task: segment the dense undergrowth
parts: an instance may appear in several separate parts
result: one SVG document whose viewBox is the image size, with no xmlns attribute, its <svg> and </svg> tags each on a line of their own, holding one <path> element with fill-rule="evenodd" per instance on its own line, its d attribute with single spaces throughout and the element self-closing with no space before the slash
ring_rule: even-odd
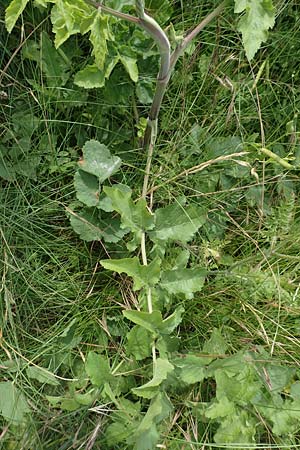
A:
<svg viewBox="0 0 300 450">
<path fill-rule="evenodd" d="M 197 264 L 206 270 L 204 287 L 191 298 L 179 297 L 185 311 L 176 333 L 175 357 L 171 360 L 182 378 L 167 378 L 166 392 L 172 399 L 173 409 L 165 402 L 165 418 L 151 433 L 160 433 L 159 448 L 178 449 L 250 448 L 257 449 L 291 449 L 300 447 L 300 371 L 299 367 L 300 303 L 299 163 L 300 51 L 300 8 L 297 1 L 277 2 L 277 21 L 268 41 L 250 64 L 246 59 L 239 35 L 230 16 L 223 14 L 206 28 L 199 42 L 191 46 L 180 61 L 163 104 L 158 140 L 151 172 L 149 195 L 156 209 L 174 203 L 184 209 L 186 204 L 205 210 L 207 219 L 191 240 L 179 245 L 180 255 L 172 248 L 167 249 L 166 265 L 181 264 L 180 258 L 188 258 L 190 265 Z M 82 204 L 76 197 L 73 179 L 86 140 L 99 140 L 124 162 L 112 181 L 132 186 L 136 199 L 140 195 L 146 159 L 140 144 L 157 71 L 157 54 L 151 43 L 141 41 L 147 48 L 147 58 L 139 59 L 139 82 L 135 85 L 124 65 L 118 64 L 104 88 L 86 90 L 73 83 L 75 74 L 85 66 L 90 47 L 88 39 L 74 36 L 58 50 L 54 49 L 48 12 L 40 8 L 27 9 L 10 36 L 4 29 L 4 12 L 1 5 L 0 110 L 0 213 L 1 257 L 0 378 L 3 383 L 11 382 L 7 410 L 2 410 L 0 444 L 2 449 L 132 449 L 134 444 L 130 440 L 146 411 L 146 402 L 131 393 L 142 379 L 147 380 L 150 363 L 144 345 L 137 349 L 129 339 L 133 325 L 123 317 L 122 311 L 137 305 L 137 295 L 127 277 L 102 270 L 99 260 L 126 257 L 128 252 L 124 243 L 83 242 L 70 225 L 70 211 L 80 214 Z M 202 6 L 195 0 L 159 9 L 154 1 L 152 5 L 161 24 L 172 22 L 177 33 L 188 29 L 213 8 L 214 1 Z M 96 356 L 101 354 L 102 376 L 119 375 L 119 381 L 102 397 L 98 395 L 101 384 L 91 367 Z M 132 38 L 124 27 L 124 42 L 132 39 L 141 55 L 146 52 L 143 46 L 139 49 L 139 31 Z M 205 354 L 207 359 L 200 368 L 196 354 Z M 144 443 L 140 442 L 135 448 L 142 450 Z M 272 154 L 261 152 L 266 147 Z"/>
</svg>

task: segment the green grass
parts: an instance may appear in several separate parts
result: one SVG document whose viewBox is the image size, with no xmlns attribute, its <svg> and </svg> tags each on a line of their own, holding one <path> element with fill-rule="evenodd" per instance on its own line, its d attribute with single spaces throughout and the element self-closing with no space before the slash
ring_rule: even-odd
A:
<svg viewBox="0 0 300 450">
<path fill-rule="evenodd" d="M 172 181 L 177 174 L 206 160 L 204 145 L 209 139 L 236 135 L 246 142 L 262 142 L 261 131 L 263 127 L 266 146 L 275 152 L 300 159 L 299 134 L 286 134 L 286 125 L 293 120 L 298 133 L 300 104 L 299 81 L 299 7 L 295 1 L 289 1 L 283 9 L 271 38 L 250 67 L 246 62 L 239 36 L 229 21 L 219 20 L 217 34 L 212 24 L 204 35 L 201 46 L 183 57 L 165 100 L 161 120 L 161 131 L 153 165 L 153 186 L 163 184 L 154 194 L 154 204 L 158 206 L 185 197 L 187 201 L 207 206 L 209 213 L 209 223 L 206 230 L 189 246 L 194 259 L 206 266 L 209 276 L 204 289 L 191 301 L 185 300 L 186 312 L 180 330 L 182 351 L 200 349 L 215 327 L 220 328 L 231 352 L 263 347 L 274 361 L 299 369 L 300 307 L 300 270 L 299 179 L 297 171 L 288 173 L 275 164 L 266 162 L 252 151 L 247 161 L 256 174 L 244 180 L 237 178 L 215 189 L 210 188 L 211 179 L 236 163 L 226 162 L 209 166 L 207 170 Z M 39 134 L 33 134 L 34 151 L 30 148 L 29 154 L 37 152 L 43 138 L 43 154 L 34 179 L 20 176 L 14 181 L 0 181 L 1 299 L 1 318 L 0 361 L 12 360 L 16 367 L 8 374 L 0 367 L 0 379 L 12 379 L 27 397 L 33 414 L 28 426 L 19 429 L 2 421 L 1 449 L 91 449 L 106 448 L 103 433 L 109 416 L 88 411 L 64 412 L 50 407 L 44 395 L 52 393 L 52 387 L 42 385 L 27 376 L 26 369 L 33 364 L 49 368 L 63 378 L 76 377 L 88 350 L 95 349 L 108 354 L 116 361 L 120 355 L 126 360 L 123 344 L 128 327 L 122 320 L 121 310 L 136 301 L 126 280 L 103 273 L 98 260 L 124 250 L 103 245 L 83 243 L 72 230 L 65 209 L 74 200 L 73 175 L 82 145 L 87 138 L 107 139 L 127 162 L 121 180 L 134 187 L 137 195 L 141 189 L 144 159 L 138 148 L 127 152 L 134 120 L 123 123 L 125 117 L 134 117 L 130 107 L 123 104 L 107 104 L 100 92 L 90 93 L 90 103 L 64 108 L 56 97 L 37 89 L 30 80 L 41 83 L 40 74 L 35 64 L 23 58 L 18 51 L 6 67 L 19 38 L 19 29 L 9 37 L 1 30 L 4 52 L 0 62 L 1 87 L 9 96 L 0 103 L 0 140 L 9 130 L 16 134 L 11 117 L 17 111 L 29 111 L 41 121 Z M 173 419 L 173 426 L 165 437 L 166 449 L 228 448 L 213 444 L 213 428 L 200 417 L 191 415 L 180 398 Z M 188 2 L 182 12 L 180 5 L 174 19 L 187 29 L 195 22 L 195 2 Z M 248 448 L 285 448 L 285 442 L 275 441 L 267 425 L 259 445 Z M 196 123 L 204 130 L 198 150 L 192 150 L 188 141 L 190 131 Z M 213 395 L 215 385 L 207 383 L 205 392 L 195 389 L 186 394 L 186 402 Z M 69 346 L 59 340 L 73 320 L 79 341 Z M 266 64 L 254 87 L 255 79 L 262 64 Z M 298 437 L 287 448 L 299 448 Z M 128 137 L 125 149 L 120 138 L 124 133 Z M 249 188 L 261 187 L 251 197 Z M 67 385 L 62 383 L 61 394 Z"/>
</svg>

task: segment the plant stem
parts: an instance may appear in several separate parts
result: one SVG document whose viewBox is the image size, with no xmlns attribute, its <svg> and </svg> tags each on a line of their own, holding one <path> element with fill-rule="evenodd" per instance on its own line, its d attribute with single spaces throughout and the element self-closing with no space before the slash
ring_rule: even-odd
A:
<svg viewBox="0 0 300 450">
<path fill-rule="evenodd" d="M 86 0 L 84 1 L 97 9 L 115 17 L 137 24 L 139 22 L 139 18 L 130 15 L 113 9 L 102 4 L 103 3 L 92 1 L 94 0 Z"/>
<path fill-rule="evenodd" d="M 275 161 L 283 167 L 287 169 L 292 170 L 296 168 L 281 157 L 270 150 L 266 148 L 263 147 L 258 149 L 260 151 L 264 154 L 270 158 Z"/>
<path fill-rule="evenodd" d="M 145 199 L 147 195 L 149 179 L 150 175 L 152 159 L 154 149 L 157 135 L 157 128 L 158 120 L 156 119 L 154 120 L 148 119 L 147 127 L 149 134 L 149 139 L 150 141 L 148 147 L 147 161 L 145 169 L 144 182 L 143 180 L 142 198 L 144 198 Z"/>
<path fill-rule="evenodd" d="M 149 122 L 158 119 L 159 114 L 164 95 L 168 86 L 172 72 L 179 58 L 191 42 L 203 29 L 207 25 L 220 14 L 228 2 L 228 0 L 224 0 L 217 8 L 200 22 L 178 45 L 170 56 L 168 72 L 167 70 L 162 70 L 165 54 L 161 52 L 161 67 L 152 104 L 149 113 L 149 121 L 145 132 L 144 141 L 144 148 L 148 148 L 150 146 L 151 134 L 151 126 Z"/>
<path fill-rule="evenodd" d="M 146 237 L 144 232 L 143 231 L 141 238 L 141 247 L 142 261 L 144 266 L 148 265 L 146 249 L 145 237 Z M 151 314 L 153 311 L 152 296 L 151 287 L 147 287 L 147 304 L 148 312 Z M 154 342 L 152 345 L 152 352 L 153 364 L 155 364 L 156 360 L 156 350 Z"/>
</svg>

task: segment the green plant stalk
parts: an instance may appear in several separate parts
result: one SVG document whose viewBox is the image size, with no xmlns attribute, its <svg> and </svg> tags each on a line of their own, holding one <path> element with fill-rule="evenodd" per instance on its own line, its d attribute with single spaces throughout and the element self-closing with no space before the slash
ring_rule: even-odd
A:
<svg viewBox="0 0 300 450">
<path fill-rule="evenodd" d="M 290 170 L 294 170 L 296 168 L 281 157 L 270 150 L 266 148 L 262 147 L 263 148 L 259 148 L 259 152 L 260 151 L 264 154 L 270 158 L 275 161 L 283 167 Z"/>
<path fill-rule="evenodd" d="M 183 53 L 187 47 L 197 36 L 203 29 L 207 25 L 222 12 L 229 0 L 224 0 L 215 10 L 206 17 L 190 32 L 187 35 L 177 46 L 173 52 L 168 55 L 169 61 L 169 66 L 165 63 L 167 47 L 160 48 L 161 66 L 157 81 L 156 88 L 152 104 L 149 113 L 149 117 L 144 138 L 144 148 L 148 148 L 148 160 L 150 151 L 152 158 L 153 150 L 150 145 L 150 142 L 153 142 L 153 138 L 152 134 L 153 130 L 152 124 L 155 120 L 157 122 L 162 102 L 170 80 L 172 72 L 179 58 Z M 159 25 L 156 26 L 156 34 L 161 33 Z M 146 170 L 145 178 L 149 179 L 149 174 Z M 153 23 L 153 19 L 151 18 L 151 23 Z M 156 136 L 157 134 L 157 126 L 156 128 Z M 170 52 L 170 45 L 169 50 Z M 154 144 L 155 146 L 155 139 Z"/>
<path fill-rule="evenodd" d="M 202 21 L 184 38 L 171 55 L 171 46 L 168 38 L 163 30 L 157 22 L 145 12 L 143 0 L 136 0 L 136 10 L 138 17 L 133 16 L 116 11 L 106 6 L 101 3 L 97 3 L 92 0 L 85 0 L 90 4 L 103 12 L 136 24 L 149 34 L 157 44 L 160 55 L 160 67 L 157 79 L 156 88 L 151 107 L 149 112 L 147 125 L 144 137 L 144 147 L 147 151 L 147 159 L 142 191 L 142 198 L 146 199 L 147 195 L 150 174 L 153 154 L 157 136 L 159 114 L 163 99 L 171 77 L 171 74 L 179 58 L 190 43 L 210 21 L 217 17 L 226 5 L 227 0 L 223 1 L 219 6 Z M 146 247 L 146 238 L 145 233 L 142 233 L 141 240 L 141 252 L 143 265 L 148 265 Z M 147 288 L 147 307 L 150 314 L 153 310 L 151 287 Z M 152 344 L 152 353 L 154 364 L 156 360 L 156 353 L 155 344 Z"/>
<path fill-rule="evenodd" d="M 85 0 L 86 3 L 96 8 L 99 12 L 103 12 L 118 18 L 123 19 L 129 22 L 136 23 L 136 24 L 140 21 L 137 17 L 126 14 L 118 11 L 106 6 L 102 3 L 93 1 L 94 0 Z"/>
</svg>

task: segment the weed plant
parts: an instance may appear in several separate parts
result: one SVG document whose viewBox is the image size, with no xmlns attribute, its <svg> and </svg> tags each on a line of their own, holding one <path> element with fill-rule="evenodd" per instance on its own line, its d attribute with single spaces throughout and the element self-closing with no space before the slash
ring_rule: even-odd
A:
<svg viewBox="0 0 300 450">
<path fill-rule="evenodd" d="M 299 264 L 299 179 L 297 170 L 289 170 L 257 149 L 261 143 L 294 167 L 299 166 L 299 38 L 300 8 L 296 1 L 277 2 L 278 18 L 269 40 L 250 64 L 245 57 L 236 28 L 225 14 L 207 27 L 201 38 L 184 53 L 162 106 L 159 134 L 153 159 L 149 189 L 156 209 L 175 203 L 205 207 L 208 219 L 193 239 L 182 245 L 182 251 L 189 251 L 189 264 L 204 267 L 207 275 L 202 290 L 191 299 L 180 297 L 185 311 L 175 336 L 181 340 L 176 359 L 190 358 L 191 368 L 197 355 L 216 355 L 214 373 L 198 383 L 199 365 L 173 390 L 167 386 L 175 408 L 159 427 L 161 447 L 171 449 L 218 449 L 229 448 L 278 449 L 299 447 Z M 11 35 L 1 26 L 1 104 L 0 146 L 2 157 L 0 203 L 1 258 L 1 314 L 0 365 L 1 383 L 11 382 L 18 395 L 18 410 L 11 421 L 1 418 L 0 449 L 131 449 L 132 444 L 119 440 L 120 411 L 138 403 L 130 390 L 140 377 L 147 381 L 152 358 L 146 359 L 138 369 L 136 358 L 127 352 L 128 338 L 132 326 L 121 313 L 135 308 L 138 301 L 130 280 L 126 276 L 102 270 L 99 260 L 125 258 L 129 254 L 123 243 L 83 242 L 73 230 L 65 210 L 80 211 L 73 180 L 84 143 L 91 139 L 100 141 L 123 160 L 123 165 L 112 181 L 139 188 L 143 183 L 145 156 L 139 147 L 156 68 L 157 54 L 152 55 L 153 73 L 141 64 L 140 77 L 142 82 L 138 95 L 124 68 L 118 66 L 104 89 L 85 90 L 74 85 L 71 76 L 63 86 L 61 79 L 50 84 L 33 55 L 43 32 L 45 46 L 52 27 L 43 9 L 28 8 Z M 85 372 L 89 354 L 109 359 L 113 373 L 134 371 L 119 389 L 124 392 L 124 405 L 119 410 L 112 400 L 89 400 L 91 385 Z M 170 13 L 176 32 L 189 29 L 215 5 L 209 1 L 205 7 L 194 1 L 175 3 L 169 13 L 152 5 L 161 24 Z M 85 66 L 86 55 L 90 50 L 88 39 L 74 37 L 61 49 L 70 61 L 65 73 L 73 75 Z M 215 158 L 240 151 L 242 145 L 248 155 L 219 161 Z M 226 401 L 226 381 L 229 377 L 238 390 L 230 392 Z M 74 393 L 87 396 L 74 408 Z M 247 386 L 261 394 L 254 402 Z M 55 396 L 67 399 L 64 404 L 53 405 Z M 240 415 L 239 429 L 234 428 L 235 413 Z M 176 256 L 167 249 L 167 265 Z M 12 149 L 10 159 L 5 158 L 4 147 Z M 142 400 L 141 415 L 145 417 L 147 403 Z M 271 396 L 274 403 L 272 413 L 268 412 Z M 177 360 L 177 370 L 184 369 Z M 204 412 L 207 404 L 211 414 Z"/>
</svg>

